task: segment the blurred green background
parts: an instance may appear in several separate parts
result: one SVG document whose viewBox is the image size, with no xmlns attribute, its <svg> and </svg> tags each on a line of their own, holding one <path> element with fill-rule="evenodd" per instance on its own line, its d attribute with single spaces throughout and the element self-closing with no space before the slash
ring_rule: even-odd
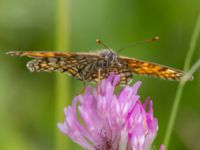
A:
<svg viewBox="0 0 200 150">
<path fill-rule="evenodd" d="M 26 68 L 26 62 L 30 59 L 26 58 L 16 58 L 5 55 L 6 52 L 12 50 L 30 50 L 34 51 L 45 50 L 56 50 L 56 0 L 0 0 L 0 122 L 0 150 L 55 150 L 55 134 L 58 130 L 55 123 L 64 121 L 56 118 L 55 111 L 63 112 L 64 104 L 62 109 L 56 110 L 55 106 L 57 101 L 55 97 L 55 73 L 30 73 Z M 66 16 L 68 16 L 67 26 L 69 26 L 67 33 L 70 37 L 67 42 L 69 47 L 68 51 L 78 52 L 83 51 L 90 52 L 103 48 L 95 43 L 95 39 L 99 38 L 103 41 L 110 47 L 114 49 L 119 49 L 130 43 L 152 37 L 156 36 L 160 36 L 160 41 L 138 45 L 132 48 L 128 48 L 120 53 L 124 55 L 154 62 L 182 69 L 192 34 L 200 8 L 200 0 L 172 0 L 164 1 L 156 0 L 152 1 L 130 0 L 71 0 L 67 5 Z M 169 149 L 181 149 L 200 150 L 200 116 L 200 70 L 194 74 L 194 80 L 188 83 L 185 88 L 171 141 Z M 143 101 L 148 95 L 153 99 L 155 116 L 159 119 L 159 131 L 154 145 L 158 146 L 163 140 L 178 83 L 152 78 L 134 76 L 133 81 L 141 80 L 143 83 L 139 91 Z M 81 82 L 69 77 L 70 88 L 66 91 L 70 96 L 62 98 L 69 104 L 73 96 L 79 92 L 83 85 Z M 193 64 L 200 56 L 200 38 L 192 62 Z M 79 150 L 81 148 L 72 143 L 71 148 Z M 61 134 L 61 138 L 68 140 L 68 138 Z"/>
</svg>

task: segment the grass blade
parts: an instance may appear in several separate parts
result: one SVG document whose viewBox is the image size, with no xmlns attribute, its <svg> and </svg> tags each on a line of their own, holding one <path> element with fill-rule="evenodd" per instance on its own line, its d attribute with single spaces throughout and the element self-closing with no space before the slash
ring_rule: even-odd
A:
<svg viewBox="0 0 200 150">
<path fill-rule="evenodd" d="M 70 17 L 69 12 L 69 4 L 70 6 L 69 0 L 56 0 L 56 5 L 55 3 L 56 8 L 55 13 L 56 13 L 55 24 L 56 28 L 55 32 L 56 36 L 55 41 L 55 49 L 59 51 L 69 49 L 70 37 L 69 38 L 70 34 L 69 22 L 70 24 L 69 17 Z M 68 105 L 67 102 L 70 103 L 70 95 L 69 80 L 66 74 L 57 73 L 56 75 L 55 82 L 55 123 L 56 125 L 58 121 L 64 120 L 64 117 L 63 110 L 66 105 Z M 57 150 L 70 149 L 69 139 L 65 138 L 63 134 L 55 127 L 55 149 Z"/>
<path fill-rule="evenodd" d="M 177 89 L 175 97 L 173 104 L 172 109 L 169 120 L 167 128 L 165 135 L 164 140 L 165 149 L 167 150 L 170 140 L 173 129 L 175 122 L 179 106 L 181 98 L 186 81 L 184 77 L 180 82 Z M 195 49 L 197 41 L 200 31 L 200 16 L 199 14 L 197 21 L 191 40 L 188 52 L 186 56 L 186 58 L 184 66 L 184 71 L 186 72 L 193 73 L 194 73 L 199 66 L 199 61 L 192 67 L 191 71 L 188 71 L 191 65 L 192 56 L 193 56 Z M 188 73 L 186 75 L 187 77 Z"/>
</svg>

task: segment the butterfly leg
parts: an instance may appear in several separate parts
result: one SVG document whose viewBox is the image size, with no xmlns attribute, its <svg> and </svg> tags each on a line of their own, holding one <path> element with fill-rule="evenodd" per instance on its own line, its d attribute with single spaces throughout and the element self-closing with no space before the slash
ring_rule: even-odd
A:
<svg viewBox="0 0 200 150">
<path fill-rule="evenodd" d="M 82 72 L 82 70 L 80 70 L 79 73 L 82 78 L 83 86 L 83 87 L 80 92 L 80 93 L 84 93 L 84 92 L 86 88 L 86 81 L 84 76 Z"/>
<path fill-rule="evenodd" d="M 86 88 L 86 83 L 87 82 L 83 81 L 83 87 L 81 89 L 79 93 L 81 94 L 84 93 L 84 92 Z"/>
<path fill-rule="evenodd" d="M 98 78 L 97 85 L 98 93 L 102 92 L 101 91 L 101 85 L 100 87 L 101 83 L 101 68 L 99 68 L 98 71 Z"/>
</svg>

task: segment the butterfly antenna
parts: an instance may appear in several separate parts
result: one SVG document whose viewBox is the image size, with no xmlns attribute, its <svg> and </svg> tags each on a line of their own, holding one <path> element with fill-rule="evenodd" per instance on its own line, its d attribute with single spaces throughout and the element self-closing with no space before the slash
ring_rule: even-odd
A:
<svg viewBox="0 0 200 150">
<path fill-rule="evenodd" d="M 112 50 L 99 39 L 96 39 L 96 43 L 101 45 L 107 49 L 111 51 Z"/>
<path fill-rule="evenodd" d="M 138 44 L 151 42 L 156 41 L 160 40 L 159 39 L 159 37 L 157 36 L 154 37 L 149 39 L 147 39 L 133 43 L 129 45 L 124 47 L 117 50 L 117 54 L 118 53 L 127 48 L 132 47 Z"/>
</svg>

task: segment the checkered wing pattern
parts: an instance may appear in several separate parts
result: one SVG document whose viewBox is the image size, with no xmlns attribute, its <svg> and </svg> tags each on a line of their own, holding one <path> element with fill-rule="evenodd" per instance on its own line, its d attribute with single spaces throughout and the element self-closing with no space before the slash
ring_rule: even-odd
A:
<svg viewBox="0 0 200 150">
<path fill-rule="evenodd" d="M 144 61 L 126 57 L 120 56 L 119 59 L 126 64 L 133 74 L 142 75 L 152 76 L 154 77 L 161 78 L 169 80 L 179 80 L 184 76 L 184 72 L 180 70 L 166 66 L 154 63 Z"/>
<path fill-rule="evenodd" d="M 19 52 L 13 51 L 15 52 L 9 52 L 8 54 L 12 56 L 25 56 L 33 58 L 35 58 L 27 63 L 27 68 L 32 72 L 66 72 L 70 75 L 82 81 L 93 81 L 93 80 L 97 81 L 98 75 L 97 76 L 97 71 L 94 71 L 94 68 L 91 68 L 93 64 L 96 64 L 96 62 L 102 59 L 100 56 L 95 53 L 79 53 L 59 52 Z M 105 78 L 105 74 L 101 74 L 104 75 L 100 78 Z"/>
<path fill-rule="evenodd" d="M 132 74 L 142 75 L 146 75 L 165 79 L 170 80 L 180 80 L 185 74 L 180 70 L 166 66 L 161 65 L 149 62 L 139 60 L 122 56 L 117 56 L 117 62 L 119 63 L 114 63 L 110 60 L 108 60 L 110 65 L 106 66 L 101 65 L 108 61 L 103 56 L 98 53 L 81 53 L 59 52 L 12 52 L 7 53 L 12 56 L 25 56 L 30 57 L 35 59 L 28 62 L 27 65 L 28 69 L 33 72 L 35 71 L 38 72 L 42 71 L 45 72 L 66 72 L 75 78 L 84 82 L 87 81 L 92 81 L 97 82 L 105 78 L 112 72 L 116 74 L 121 74 L 121 79 L 120 83 L 125 84 L 129 83 L 132 78 Z"/>
</svg>

